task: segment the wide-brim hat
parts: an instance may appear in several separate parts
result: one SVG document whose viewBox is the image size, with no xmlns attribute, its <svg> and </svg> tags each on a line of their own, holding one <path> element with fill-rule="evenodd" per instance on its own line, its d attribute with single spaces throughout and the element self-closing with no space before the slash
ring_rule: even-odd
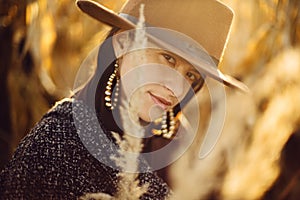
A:
<svg viewBox="0 0 300 200">
<path fill-rule="evenodd" d="M 130 18 L 139 18 L 139 11 L 142 4 L 144 5 L 144 15 L 147 24 L 155 27 L 168 29 L 179 32 L 189 37 L 203 47 L 212 58 L 218 62 L 221 61 L 228 38 L 233 18 L 233 11 L 228 7 L 222 3 L 216 0 L 189 0 L 185 1 L 179 0 L 164 0 L 160 1 L 148 0 L 128 0 L 121 9 L 119 14 L 114 12 L 101 4 L 90 0 L 77 0 L 76 2 L 79 8 L 85 13 L 105 24 L 125 30 L 135 29 L 137 26 Z M 157 35 L 147 34 L 148 38 L 160 46 L 169 50 L 185 59 L 195 66 L 200 72 L 228 86 L 239 89 L 244 92 L 250 91 L 246 85 L 232 77 L 224 74 L 214 66 L 204 62 L 196 56 L 192 56 L 162 39 Z"/>
</svg>

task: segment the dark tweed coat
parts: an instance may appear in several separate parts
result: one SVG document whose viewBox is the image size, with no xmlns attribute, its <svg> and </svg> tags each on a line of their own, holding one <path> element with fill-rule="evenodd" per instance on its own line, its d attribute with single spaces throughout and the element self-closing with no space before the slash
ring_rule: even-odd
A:
<svg viewBox="0 0 300 200">
<path fill-rule="evenodd" d="M 12 159 L 0 175 L 0 199 L 75 199 L 87 193 L 103 192 L 112 195 L 117 191 L 118 178 L 117 177 L 118 170 L 114 168 L 107 166 L 95 158 L 107 159 L 103 155 L 114 151 L 109 144 L 115 144 L 110 132 L 103 130 L 99 132 L 96 127 L 93 127 L 95 122 L 85 105 L 79 101 L 70 99 L 61 102 L 51 109 L 22 141 L 18 147 Z M 141 183 L 149 183 L 150 185 L 146 194 L 142 195 L 142 199 L 165 199 L 169 192 L 167 184 L 153 172 L 140 173 L 139 178 Z M 76 126 L 73 113 L 75 109 L 77 115 L 75 119 L 83 125 Z M 111 143 L 102 142 L 105 136 Z"/>
</svg>

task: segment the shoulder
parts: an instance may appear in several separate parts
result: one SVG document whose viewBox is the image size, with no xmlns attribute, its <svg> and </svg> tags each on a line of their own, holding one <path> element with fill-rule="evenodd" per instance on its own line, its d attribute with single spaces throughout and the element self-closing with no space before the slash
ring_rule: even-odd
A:
<svg viewBox="0 0 300 200">
<path fill-rule="evenodd" d="M 65 154 L 70 154 L 86 152 L 87 151 L 85 147 L 82 143 L 82 138 L 80 137 L 79 128 L 85 129 L 86 127 L 81 128 L 80 120 L 84 119 L 88 121 L 92 121 L 92 119 L 89 108 L 79 101 L 69 98 L 60 101 L 48 111 L 36 125 L 32 129 L 29 134 L 25 136 L 18 146 L 15 152 L 13 159 L 24 156 L 24 154 L 28 154 L 32 157 L 36 156 L 40 159 L 54 159 L 57 161 L 61 159 L 65 162 L 66 158 L 67 158 Z"/>
<path fill-rule="evenodd" d="M 36 198 L 38 194 L 43 194 L 43 197 L 66 197 L 70 198 L 74 195 L 77 196 L 81 194 L 86 190 L 97 190 L 98 186 L 104 189 L 103 182 L 98 175 L 108 173 L 107 178 L 104 174 L 105 180 L 113 182 L 109 176 L 114 173 L 107 169 L 92 156 L 86 149 L 77 133 L 73 115 L 74 106 L 78 109 L 83 109 L 81 104 L 71 99 L 66 99 L 56 104 L 47 114 L 45 114 L 42 118 L 22 141 L 19 145 L 12 159 L 0 176 L 0 192 L 10 197 Z"/>
<path fill-rule="evenodd" d="M 72 117 L 72 99 L 65 100 L 58 103 L 45 114 L 42 118 L 32 129 L 28 135 L 26 135 L 20 143 L 17 149 L 15 154 L 18 154 L 20 150 L 25 148 L 28 150 L 30 149 L 31 151 L 38 152 L 40 148 L 44 149 L 45 148 L 59 144 L 65 141 L 76 140 L 76 130 L 74 133 L 74 121 Z"/>
<path fill-rule="evenodd" d="M 18 146 L 9 165 L 15 169 L 17 164 L 21 168 L 25 167 L 30 168 L 43 168 L 43 166 L 50 162 L 53 164 L 57 162 L 60 162 L 66 159 L 66 154 L 80 148 L 80 140 L 76 132 L 72 115 L 72 108 L 73 100 L 69 99 L 65 99 L 57 104 L 45 114 L 42 118 L 22 140 Z"/>
<path fill-rule="evenodd" d="M 19 146 L 23 146 L 26 142 L 28 147 L 28 143 L 47 143 L 56 144 L 56 142 L 60 143 L 62 139 L 67 142 L 71 140 L 79 140 L 78 135 L 76 130 L 77 128 L 76 121 L 77 123 L 80 118 L 89 120 L 91 111 L 88 107 L 84 105 L 81 101 L 74 100 L 73 98 L 65 98 L 54 105 L 41 119 L 32 129 L 28 135 L 24 137 Z"/>
</svg>

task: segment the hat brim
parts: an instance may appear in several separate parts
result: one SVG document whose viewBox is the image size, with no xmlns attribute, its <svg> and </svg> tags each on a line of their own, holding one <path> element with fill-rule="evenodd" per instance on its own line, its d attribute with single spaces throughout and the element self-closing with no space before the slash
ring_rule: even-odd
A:
<svg viewBox="0 0 300 200">
<path fill-rule="evenodd" d="M 176 54 L 181 56 L 195 66 L 197 66 L 197 69 L 202 73 L 230 87 L 238 89 L 243 92 L 249 92 L 249 88 L 245 84 L 230 76 L 223 73 L 215 67 L 211 66 L 205 62 L 201 61 L 201 59 L 197 59 L 165 42 L 154 36 L 146 33 L 146 35 L 150 40 L 163 48 L 167 49 Z M 116 13 L 102 5 L 96 2 L 89 0 L 77 0 L 76 3 L 79 8 L 85 13 L 97 20 L 110 26 L 119 28 L 123 30 L 128 30 L 137 28 L 136 25 L 127 19 L 120 16 Z"/>
</svg>

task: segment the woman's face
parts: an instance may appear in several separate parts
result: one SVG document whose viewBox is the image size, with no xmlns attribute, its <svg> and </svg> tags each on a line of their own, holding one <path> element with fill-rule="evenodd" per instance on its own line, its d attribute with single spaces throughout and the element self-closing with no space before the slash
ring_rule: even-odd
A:
<svg viewBox="0 0 300 200">
<path fill-rule="evenodd" d="M 176 105 L 183 99 L 191 88 L 191 85 L 197 82 L 201 82 L 202 78 L 200 74 L 190 63 L 178 56 L 167 51 L 158 49 L 151 49 L 136 50 L 123 55 L 121 59 L 119 59 L 120 75 L 123 96 L 125 94 L 126 98 L 129 102 L 130 107 L 136 112 L 139 118 L 146 122 L 150 122 L 160 117 L 163 112 L 164 111 L 174 107 Z"/>
</svg>

